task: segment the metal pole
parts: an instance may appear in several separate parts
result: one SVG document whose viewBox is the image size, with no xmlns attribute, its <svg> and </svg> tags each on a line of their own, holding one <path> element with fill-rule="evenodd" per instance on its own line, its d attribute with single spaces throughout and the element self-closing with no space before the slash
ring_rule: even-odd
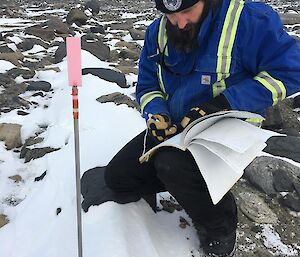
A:
<svg viewBox="0 0 300 257">
<path fill-rule="evenodd" d="M 74 129 L 75 151 L 75 155 L 76 177 L 76 188 L 77 210 L 77 222 L 78 244 L 78 257 L 82 257 L 82 228 L 81 207 L 81 199 L 80 170 L 80 161 L 79 140 L 79 111 L 78 106 L 79 108 L 78 99 L 78 90 L 77 86 L 73 86 L 72 89 L 73 111 L 74 125 Z"/>
</svg>

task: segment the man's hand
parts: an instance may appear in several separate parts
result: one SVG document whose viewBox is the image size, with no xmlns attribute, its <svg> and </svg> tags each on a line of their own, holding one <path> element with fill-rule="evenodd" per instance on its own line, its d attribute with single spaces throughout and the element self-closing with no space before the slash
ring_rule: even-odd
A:
<svg viewBox="0 0 300 257">
<path fill-rule="evenodd" d="M 221 111 L 227 110 L 231 110 L 230 104 L 228 102 L 224 95 L 221 94 L 210 101 L 202 104 L 196 107 L 193 107 L 182 120 L 180 125 L 184 128 L 197 119 L 216 112 Z"/>
<path fill-rule="evenodd" d="M 155 115 L 151 115 L 151 116 L 147 122 L 147 125 L 151 135 L 153 137 L 159 142 L 162 142 L 176 134 L 177 130 L 177 126 L 174 124 L 172 124 L 170 119 L 167 115 L 163 114 L 153 114 Z"/>
</svg>

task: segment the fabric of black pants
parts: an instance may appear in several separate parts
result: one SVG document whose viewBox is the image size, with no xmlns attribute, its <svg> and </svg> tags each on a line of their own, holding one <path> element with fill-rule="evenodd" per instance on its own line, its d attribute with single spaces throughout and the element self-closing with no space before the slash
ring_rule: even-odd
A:
<svg viewBox="0 0 300 257">
<path fill-rule="evenodd" d="M 236 229 L 237 223 L 237 211 L 235 201 L 233 196 L 229 191 L 217 205 L 213 204 L 210 197 L 204 180 L 192 156 L 189 151 L 182 151 L 176 148 L 170 147 L 162 147 L 156 153 L 148 162 L 140 164 L 138 158 L 142 155 L 145 132 L 142 132 L 121 149 L 106 167 L 105 178 L 107 186 L 120 193 L 126 193 L 131 192 L 142 196 L 164 191 L 169 191 L 192 219 L 196 223 L 217 236 L 231 233 Z M 149 135 L 147 138 L 147 150 L 156 144 Z"/>
</svg>

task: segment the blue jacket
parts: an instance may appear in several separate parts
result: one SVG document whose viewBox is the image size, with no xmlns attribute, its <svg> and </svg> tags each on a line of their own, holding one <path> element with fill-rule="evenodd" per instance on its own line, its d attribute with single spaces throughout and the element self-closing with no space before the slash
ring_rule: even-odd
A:
<svg viewBox="0 0 300 257">
<path fill-rule="evenodd" d="M 202 24 L 198 36 L 199 48 L 188 54 L 178 53 L 170 44 L 166 45 L 165 58 L 165 63 L 172 72 L 168 72 L 160 64 L 162 53 L 162 46 L 158 43 L 165 34 L 163 25 L 164 16 L 157 19 L 147 28 L 144 45 L 140 56 L 138 81 L 136 89 L 137 100 L 141 106 L 143 117 L 147 119 L 149 114 L 164 113 L 169 115 L 174 123 L 179 123 L 191 108 L 209 100 L 221 93 L 225 96 L 233 110 L 243 110 L 258 113 L 264 115 L 264 110 L 268 107 L 276 104 L 288 96 L 300 91 L 300 52 L 299 47 L 295 40 L 286 33 L 278 15 L 270 6 L 257 2 L 234 0 L 223 0 L 222 5 L 216 10 L 211 9 Z"/>
</svg>

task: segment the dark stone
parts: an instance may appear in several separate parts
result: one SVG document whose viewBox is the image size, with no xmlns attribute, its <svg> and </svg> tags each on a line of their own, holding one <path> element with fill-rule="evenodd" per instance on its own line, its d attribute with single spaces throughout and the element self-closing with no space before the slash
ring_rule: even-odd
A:
<svg viewBox="0 0 300 257">
<path fill-rule="evenodd" d="M 296 129 L 300 132 L 300 122 L 298 119 L 299 115 L 295 112 L 293 110 L 294 99 L 292 98 L 287 98 L 280 102 L 275 106 L 271 107 L 266 110 L 266 120 L 263 122 L 262 127 L 268 129 L 277 131 L 281 129 L 288 129 L 292 128 Z"/>
<path fill-rule="evenodd" d="M 18 115 L 25 116 L 29 114 L 30 113 L 20 110 L 18 110 L 17 113 Z"/>
<path fill-rule="evenodd" d="M 43 172 L 40 176 L 36 177 L 35 178 L 34 180 L 35 182 L 43 180 L 47 173 L 47 171 Z"/>
<path fill-rule="evenodd" d="M 124 59 L 128 59 L 126 58 L 136 61 L 139 59 L 140 53 L 129 49 L 124 49 L 120 51 L 119 56 Z"/>
<path fill-rule="evenodd" d="M 34 25 L 36 26 L 29 27 L 25 29 L 25 33 L 28 34 L 30 34 L 39 37 L 44 40 L 46 41 L 50 41 L 54 39 L 55 38 L 55 34 L 53 29 L 48 28 L 44 28 L 39 25 Z"/>
<path fill-rule="evenodd" d="M 111 60 L 110 59 L 110 48 L 106 45 L 105 45 L 100 41 L 94 42 L 90 42 L 82 41 L 82 49 L 88 51 L 99 59 L 103 61 Z"/>
<path fill-rule="evenodd" d="M 279 202 L 283 205 L 287 207 L 293 211 L 300 212 L 300 199 L 294 196 L 292 195 L 294 194 L 288 193 L 287 195 L 279 199 Z"/>
<path fill-rule="evenodd" d="M 261 226 L 255 225 L 251 227 L 251 231 L 253 231 L 255 233 L 261 233 L 262 231 L 262 230 Z"/>
<path fill-rule="evenodd" d="M 105 34 L 105 30 L 103 26 L 101 25 L 96 26 L 98 27 L 91 27 L 90 30 L 91 33 L 96 33 Z"/>
<path fill-rule="evenodd" d="M 59 215 L 61 213 L 62 209 L 61 208 L 57 208 L 56 211 L 56 215 Z"/>
<path fill-rule="evenodd" d="M 68 34 L 69 30 L 69 28 L 65 23 L 64 24 L 60 18 L 53 16 L 52 15 L 46 23 L 46 24 L 49 28 L 54 29 L 55 32 L 59 34 Z"/>
<path fill-rule="evenodd" d="M 87 51 L 89 52 L 98 58 L 103 61 L 111 59 L 110 58 L 110 49 L 109 47 L 105 45 L 99 40 L 95 42 L 87 42 L 85 41 L 86 37 L 83 37 L 82 40 L 82 49 Z M 61 62 L 66 55 L 66 45 L 65 43 L 61 43 L 55 53 L 55 63 L 57 63 Z"/>
<path fill-rule="evenodd" d="M 0 74 L 0 85 L 5 87 L 5 88 L 9 85 L 11 85 L 15 83 L 15 82 L 11 77 L 11 76 L 6 73 L 7 74 Z"/>
<path fill-rule="evenodd" d="M 297 178 L 294 182 L 294 187 L 296 191 L 298 194 L 299 196 L 300 194 L 300 177 L 299 175 L 298 180 Z"/>
<path fill-rule="evenodd" d="M 66 18 L 66 22 L 70 25 L 72 25 L 74 23 L 79 26 L 84 25 L 85 25 L 88 19 L 88 17 L 82 10 L 73 8 L 75 9 L 71 9 Z"/>
<path fill-rule="evenodd" d="M 276 132 L 280 132 L 278 133 L 283 134 L 289 136 L 296 137 L 300 137 L 300 134 L 298 130 L 294 128 L 285 128 L 287 129 L 283 129 Z"/>
<path fill-rule="evenodd" d="M 43 91 L 47 92 L 50 91 L 51 87 L 51 84 L 49 82 L 45 81 L 33 81 L 32 83 L 31 81 L 27 89 L 29 91 Z"/>
<path fill-rule="evenodd" d="M 15 79 L 16 77 L 21 76 L 25 79 L 30 79 L 34 77 L 35 75 L 35 71 L 26 69 L 14 68 L 10 70 L 6 73 L 10 76 Z"/>
<path fill-rule="evenodd" d="M 40 45 L 46 49 L 48 49 L 49 46 L 50 45 L 41 40 L 36 38 L 25 38 L 24 41 L 23 41 L 17 45 L 18 49 L 22 50 L 23 51 L 27 51 L 33 48 L 34 45 Z"/>
<path fill-rule="evenodd" d="M 290 173 L 289 173 L 285 170 L 278 170 L 275 172 L 273 172 L 273 180 L 274 188 L 275 188 L 277 192 L 293 192 L 294 188 L 293 181 L 293 179 Z"/>
<path fill-rule="evenodd" d="M 279 14 L 281 19 L 281 20 L 284 25 L 290 25 L 299 24 L 300 22 L 300 18 L 299 14 L 287 13 L 281 13 Z"/>
<path fill-rule="evenodd" d="M 133 23 L 130 21 L 124 21 L 126 22 L 117 23 L 113 23 L 108 25 L 109 28 L 110 26 L 110 30 L 129 30 L 133 28 Z"/>
<path fill-rule="evenodd" d="M 160 204 L 162 205 L 162 210 L 167 211 L 165 212 L 173 213 L 175 210 L 175 204 L 168 200 L 160 200 Z"/>
<path fill-rule="evenodd" d="M 144 40 L 145 36 L 145 32 L 140 30 L 134 29 L 133 28 L 129 30 L 129 32 L 133 40 Z"/>
<path fill-rule="evenodd" d="M 27 139 L 24 144 L 21 150 L 19 158 L 25 158 L 25 157 L 27 153 L 27 152 L 31 149 L 27 147 L 35 144 L 40 143 L 43 141 L 43 138 L 39 137 L 35 138 L 36 137 L 31 137 Z"/>
<path fill-rule="evenodd" d="M 96 99 L 98 102 L 103 103 L 112 102 L 118 105 L 122 104 L 126 104 L 128 107 L 135 108 L 138 110 L 140 110 L 140 108 L 136 101 L 133 100 L 127 96 L 118 92 L 116 92 L 111 94 L 105 95 L 104 95 Z"/>
<path fill-rule="evenodd" d="M 294 98 L 293 108 L 300 108 L 300 95 L 299 95 Z"/>
<path fill-rule="evenodd" d="M 30 160 L 40 158 L 51 152 L 59 150 L 60 149 L 56 149 L 49 147 L 45 147 L 43 148 L 39 148 L 29 149 L 26 154 L 25 157 L 25 163 L 29 162 Z"/>
<path fill-rule="evenodd" d="M 298 44 L 299 47 L 300 45 L 300 37 L 296 35 L 292 35 L 293 39 L 294 38 Z"/>
<path fill-rule="evenodd" d="M 300 162 L 300 138 L 296 137 L 288 136 L 273 136 L 267 140 L 267 146 L 263 151 L 271 154 L 277 156 L 285 157 L 293 160 L 297 162 Z"/>
<path fill-rule="evenodd" d="M 7 46 L 0 46 L 0 53 L 13 53 L 14 51 L 10 48 Z"/>
<path fill-rule="evenodd" d="M 280 110 L 278 105 L 276 105 L 276 106 L 268 108 L 266 111 L 266 119 L 263 121 L 262 128 L 274 130 L 272 129 L 281 129 L 282 127 L 283 122 Z"/>
<path fill-rule="evenodd" d="M 285 161 L 274 157 L 262 156 L 255 158 L 253 162 L 245 169 L 244 176 L 250 183 L 260 190 L 264 192 L 269 195 L 275 195 L 276 191 L 274 187 L 274 183 L 273 174 L 276 172 L 285 172 L 292 175 L 294 184 L 297 180 L 298 182 L 297 178 L 300 174 L 300 168 Z"/>
<path fill-rule="evenodd" d="M 66 55 L 66 44 L 65 42 L 61 42 L 59 46 L 55 53 L 54 57 L 55 59 L 55 63 L 57 63 L 61 62 Z"/>
<path fill-rule="evenodd" d="M 32 96 L 34 97 L 39 96 L 44 97 L 44 93 L 42 92 L 36 92 L 38 93 L 34 93 Z"/>
<path fill-rule="evenodd" d="M 90 74 L 97 76 L 102 79 L 106 80 L 110 82 L 114 82 L 118 84 L 120 87 L 124 88 L 128 88 L 127 84 L 126 83 L 126 79 L 124 74 L 110 69 L 100 68 L 85 68 L 81 71 L 83 75 Z"/>
<path fill-rule="evenodd" d="M 100 2 L 97 0 L 93 0 L 89 1 L 85 3 L 85 7 L 86 9 L 90 9 L 92 13 L 93 15 L 94 13 L 94 15 L 99 13 L 100 9 Z"/>
</svg>

